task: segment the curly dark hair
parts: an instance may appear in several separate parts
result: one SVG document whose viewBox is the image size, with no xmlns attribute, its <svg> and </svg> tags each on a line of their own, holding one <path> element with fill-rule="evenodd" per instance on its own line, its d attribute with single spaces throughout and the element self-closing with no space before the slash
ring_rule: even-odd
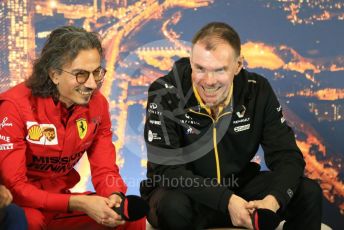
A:
<svg viewBox="0 0 344 230">
<path fill-rule="evenodd" d="M 234 50 L 236 54 L 236 55 L 240 56 L 241 50 L 241 43 L 240 38 L 237 32 L 232 27 L 225 23 L 221 22 L 211 22 L 200 29 L 195 35 L 192 40 L 192 45 L 194 45 L 198 42 L 204 42 L 207 50 L 211 50 L 215 48 L 218 43 L 218 39 L 220 39 L 227 42 Z"/>
<path fill-rule="evenodd" d="M 40 55 L 35 61 L 33 67 L 33 71 L 29 78 L 25 82 L 27 86 L 31 89 L 34 96 L 47 97 L 52 97 L 56 100 L 59 96 L 58 89 L 49 76 L 49 70 L 55 70 L 61 74 L 60 68 L 67 63 L 73 61 L 81 50 L 86 50 L 96 48 L 98 51 L 101 57 L 103 57 L 103 50 L 102 48 L 99 34 L 93 32 L 89 32 L 81 28 L 70 26 L 64 26 L 56 29 L 51 32 L 46 42 L 45 43 Z"/>
</svg>

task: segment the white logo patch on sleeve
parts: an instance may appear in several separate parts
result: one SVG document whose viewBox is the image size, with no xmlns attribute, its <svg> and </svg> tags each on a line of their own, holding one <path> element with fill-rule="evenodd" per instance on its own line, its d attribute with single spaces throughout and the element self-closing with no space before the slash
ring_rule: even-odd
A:
<svg viewBox="0 0 344 230">
<path fill-rule="evenodd" d="M 4 141 L 8 143 L 11 142 L 10 139 L 10 137 L 6 136 L 4 136 L 0 134 L 0 140 Z"/>
<path fill-rule="evenodd" d="M 13 149 L 13 143 L 9 143 L 7 144 L 0 144 L 0 151 L 5 150 L 9 150 Z"/>
<path fill-rule="evenodd" d="M 6 127 L 11 127 L 14 125 L 12 123 L 8 122 L 6 121 L 8 121 L 8 117 L 4 117 L 0 124 L 0 130 Z"/>
<path fill-rule="evenodd" d="M 151 142 L 154 140 L 161 140 L 161 137 L 157 135 L 159 134 L 155 133 L 153 133 L 150 129 L 148 132 L 148 141 Z"/>
<path fill-rule="evenodd" d="M 247 125 L 238 126 L 234 128 L 235 133 L 236 132 L 239 132 L 244 131 L 250 129 L 250 124 L 245 124 Z"/>
</svg>

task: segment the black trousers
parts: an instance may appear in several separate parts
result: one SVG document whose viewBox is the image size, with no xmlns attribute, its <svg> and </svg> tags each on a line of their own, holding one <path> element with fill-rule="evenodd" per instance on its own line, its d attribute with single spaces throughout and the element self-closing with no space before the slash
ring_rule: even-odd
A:
<svg viewBox="0 0 344 230">
<path fill-rule="evenodd" d="M 176 189 L 171 190 L 163 188 L 157 188 L 149 198 L 151 210 L 147 218 L 149 222 L 153 227 L 165 230 L 194 229 L 198 229 L 222 227 L 233 227 L 229 215 L 213 209 L 194 201 L 184 194 Z M 321 228 L 322 206 L 322 191 L 317 182 L 307 178 L 302 178 L 299 187 L 287 206 L 283 211 L 278 213 L 282 219 L 286 220 L 283 229 L 292 230 L 302 229 L 317 230 Z M 261 172 L 235 193 L 241 197 L 248 201 L 262 199 L 269 194 L 268 187 L 274 172 Z"/>
</svg>

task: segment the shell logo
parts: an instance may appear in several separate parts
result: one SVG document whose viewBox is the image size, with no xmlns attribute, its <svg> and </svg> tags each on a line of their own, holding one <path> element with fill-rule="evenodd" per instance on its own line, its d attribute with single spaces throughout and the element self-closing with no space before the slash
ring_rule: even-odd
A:
<svg viewBox="0 0 344 230">
<path fill-rule="evenodd" d="M 31 126 L 28 130 L 28 138 L 31 140 L 35 141 L 39 141 L 40 139 L 43 135 L 43 133 L 39 125 L 35 125 Z"/>
</svg>

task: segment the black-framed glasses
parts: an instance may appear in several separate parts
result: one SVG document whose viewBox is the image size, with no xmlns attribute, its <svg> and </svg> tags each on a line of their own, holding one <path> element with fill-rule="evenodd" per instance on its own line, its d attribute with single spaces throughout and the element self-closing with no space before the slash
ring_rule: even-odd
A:
<svg viewBox="0 0 344 230">
<path fill-rule="evenodd" d="M 102 81 L 103 80 L 106 73 L 107 72 L 105 68 L 101 67 L 98 68 L 92 72 L 91 72 L 84 70 L 80 70 L 74 73 L 61 69 L 57 69 L 59 70 L 70 74 L 76 77 L 76 81 L 80 84 L 84 84 L 88 79 L 91 73 L 93 74 L 94 79 L 97 83 Z"/>
</svg>

